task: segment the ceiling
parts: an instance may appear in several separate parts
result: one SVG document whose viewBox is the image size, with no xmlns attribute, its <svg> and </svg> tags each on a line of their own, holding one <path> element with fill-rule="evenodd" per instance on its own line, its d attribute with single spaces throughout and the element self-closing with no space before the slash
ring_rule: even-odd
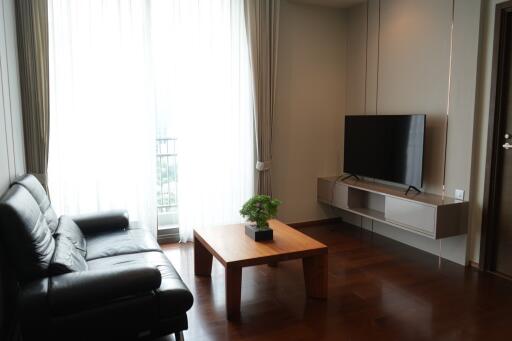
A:
<svg viewBox="0 0 512 341">
<path fill-rule="evenodd" d="M 290 0 L 291 2 L 307 4 L 314 5 L 323 6 L 334 7 L 343 8 L 347 8 L 353 6 L 357 4 L 364 3 L 367 1 L 365 0 Z"/>
</svg>

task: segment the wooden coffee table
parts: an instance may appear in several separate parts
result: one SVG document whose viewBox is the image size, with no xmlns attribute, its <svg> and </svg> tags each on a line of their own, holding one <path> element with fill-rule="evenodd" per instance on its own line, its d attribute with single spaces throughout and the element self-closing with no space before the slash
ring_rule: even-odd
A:
<svg viewBox="0 0 512 341">
<path fill-rule="evenodd" d="M 194 245 L 194 260 L 195 274 L 199 276 L 210 276 L 213 256 L 225 266 L 226 311 L 228 320 L 238 318 L 240 313 L 241 291 L 242 267 L 266 264 L 272 265 L 280 261 L 296 259 L 302 259 L 306 291 L 308 297 L 322 299 L 327 298 L 327 279 L 328 271 L 327 246 L 277 220 L 270 220 L 269 225 L 274 231 L 274 241 L 256 242 L 244 234 L 244 224 L 229 225 L 194 229 L 195 240 Z"/>
</svg>

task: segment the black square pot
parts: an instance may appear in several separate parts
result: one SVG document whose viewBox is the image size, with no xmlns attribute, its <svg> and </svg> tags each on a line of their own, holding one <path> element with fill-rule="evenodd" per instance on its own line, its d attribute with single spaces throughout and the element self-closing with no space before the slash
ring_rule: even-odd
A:
<svg viewBox="0 0 512 341">
<path fill-rule="evenodd" d="M 266 241 L 273 240 L 273 230 L 269 228 L 263 229 L 258 229 L 256 224 L 246 224 L 245 227 L 245 233 L 252 239 L 256 241 Z"/>
</svg>

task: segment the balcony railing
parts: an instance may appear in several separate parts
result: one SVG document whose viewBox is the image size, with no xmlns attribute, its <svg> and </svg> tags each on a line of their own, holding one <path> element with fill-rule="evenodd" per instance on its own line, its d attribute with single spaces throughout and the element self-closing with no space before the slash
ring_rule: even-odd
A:
<svg viewBox="0 0 512 341">
<path fill-rule="evenodd" d="M 176 146 L 177 142 L 177 138 L 156 138 L 157 174 L 157 196 L 158 222 L 159 228 L 166 227 L 175 226 L 178 221 L 177 204 L 178 206 L 177 169 L 177 151 Z"/>
</svg>

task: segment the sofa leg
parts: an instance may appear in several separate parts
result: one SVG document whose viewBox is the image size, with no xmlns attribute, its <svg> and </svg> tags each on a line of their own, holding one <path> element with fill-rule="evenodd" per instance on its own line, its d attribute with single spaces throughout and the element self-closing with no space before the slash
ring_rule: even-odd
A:
<svg viewBox="0 0 512 341">
<path fill-rule="evenodd" d="M 184 341 L 184 336 L 182 331 L 181 331 L 179 332 L 178 332 L 174 334 L 175 336 L 175 340 L 178 341 Z"/>
</svg>

